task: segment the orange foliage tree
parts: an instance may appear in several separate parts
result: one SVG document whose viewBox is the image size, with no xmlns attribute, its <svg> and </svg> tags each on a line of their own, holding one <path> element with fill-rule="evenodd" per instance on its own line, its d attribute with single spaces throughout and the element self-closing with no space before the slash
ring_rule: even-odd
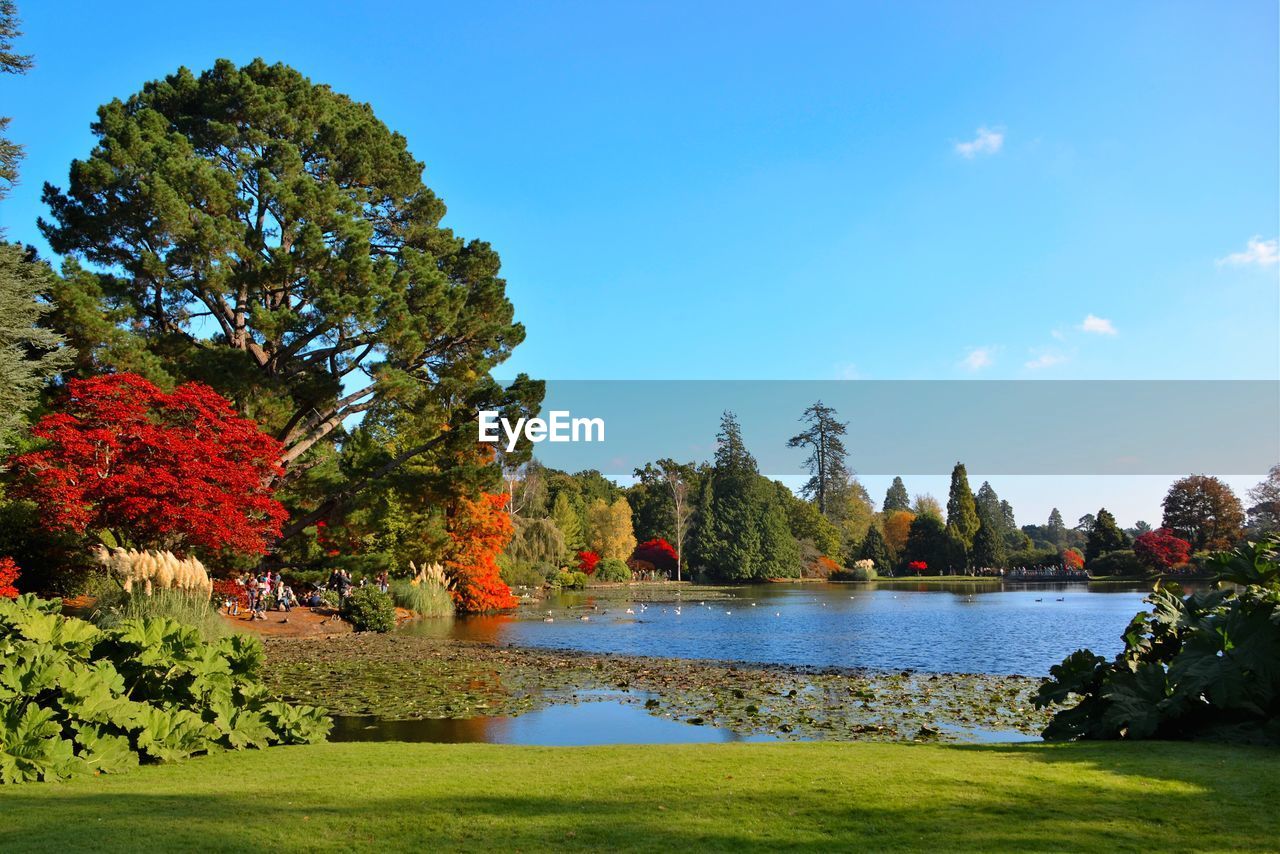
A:
<svg viewBox="0 0 1280 854">
<path fill-rule="evenodd" d="M 444 564 L 453 581 L 452 593 L 458 611 L 466 613 L 479 613 L 515 607 L 518 602 L 500 576 L 496 559 L 509 543 L 513 534 L 513 524 L 506 508 L 508 494 L 481 493 L 478 499 L 459 498 L 449 522 L 448 531 L 451 545 Z"/>
</svg>

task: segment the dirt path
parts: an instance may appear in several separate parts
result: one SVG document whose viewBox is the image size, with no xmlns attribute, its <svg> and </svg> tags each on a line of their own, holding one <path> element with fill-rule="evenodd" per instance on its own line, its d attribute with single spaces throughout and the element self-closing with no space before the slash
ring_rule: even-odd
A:
<svg viewBox="0 0 1280 854">
<path fill-rule="evenodd" d="M 331 608 L 320 608 L 296 607 L 291 612 L 267 611 L 265 620 L 249 620 L 249 612 L 243 611 L 237 617 L 222 613 L 222 619 L 238 631 L 250 632 L 266 637 L 309 638 L 320 638 L 348 634 L 352 632 L 351 626 L 340 618 Z"/>
</svg>

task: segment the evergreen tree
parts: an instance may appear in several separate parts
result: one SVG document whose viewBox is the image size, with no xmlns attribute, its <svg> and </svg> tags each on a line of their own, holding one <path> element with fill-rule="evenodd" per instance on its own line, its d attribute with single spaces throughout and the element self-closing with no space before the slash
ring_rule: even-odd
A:
<svg viewBox="0 0 1280 854">
<path fill-rule="evenodd" d="M 968 483 L 966 470 L 962 463 L 957 462 L 952 473 L 947 509 L 946 529 L 949 535 L 961 548 L 963 556 L 959 558 L 952 557 L 951 564 L 968 565 L 968 556 L 979 526 L 979 521 L 976 502 Z"/>
<path fill-rule="evenodd" d="M 1005 541 L 999 522 L 984 508 L 979 513 L 980 519 L 979 530 L 975 536 L 971 554 L 972 567 L 981 569 L 1000 568 L 1006 565 Z"/>
<path fill-rule="evenodd" d="M 910 497 L 900 476 L 895 476 L 891 485 L 887 490 L 881 510 L 886 513 L 894 511 L 909 511 L 911 507 Z"/>
<path fill-rule="evenodd" d="M 32 66 L 31 57 L 12 52 L 13 40 L 21 35 L 16 8 L 12 0 L 0 0 L 0 73 L 15 74 L 25 74 Z M 10 117 L 0 117 L 0 200 L 6 196 L 10 187 L 16 182 L 18 173 L 18 164 L 21 159 L 23 151 L 22 147 L 8 139 L 4 133 L 10 122 Z"/>
<path fill-rule="evenodd" d="M 800 577 L 801 572 L 800 546 L 789 528 L 785 509 L 776 497 L 766 495 L 759 523 L 760 537 L 760 563 L 753 576 L 759 579 Z"/>
<path fill-rule="evenodd" d="M 926 563 L 928 574 L 941 574 L 942 570 L 948 566 L 950 558 L 950 541 L 944 524 L 940 518 L 931 514 L 920 514 L 912 521 L 904 556 L 903 564 L 921 560 Z"/>
<path fill-rule="evenodd" d="M 1127 536 L 1119 528 L 1113 515 L 1103 507 L 1098 512 L 1090 529 L 1087 537 L 1085 550 L 1085 559 L 1087 563 L 1108 552 L 1127 549 L 1130 544 Z"/>
<path fill-rule="evenodd" d="M 979 489 L 975 494 L 975 503 L 981 522 L 984 513 L 995 524 L 1001 524 L 1003 520 L 1003 512 L 1001 508 L 1001 500 L 988 481 L 983 481 Z"/>
<path fill-rule="evenodd" d="M 1052 543 L 1056 546 L 1060 546 L 1065 542 L 1066 528 L 1064 520 L 1058 508 L 1054 507 L 1049 515 L 1047 523 L 1047 532 Z"/>
<path fill-rule="evenodd" d="M 837 420 L 836 411 L 819 401 L 806 409 L 800 420 L 808 425 L 806 429 L 789 440 L 788 447 L 807 447 L 812 450 L 805 464 L 812 477 L 801 487 L 801 494 L 815 503 L 823 515 L 830 519 L 839 520 L 842 496 L 850 477 L 846 462 L 847 453 L 841 437 L 847 433 L 847 423 Z"/>
<path fill-rule="evenodd" d="M 513 421 L 538 409 L 543 386 L 522 375 L 504 389 L 490 374 L 523 339 L 494 248 L 482 240 L 464 240 L 442 224 L 446 206 L 422 181 L 423 165 L 371 109 L 281 64 L 219 62 L 199 76 L 186 68 L 99 108 L 94 150 L 71 165 L 67 188 L 45 187 L 51 217 L 39 224 L 54 251 L 82 258 L 93 270 L 69 269 L 56 297 L 58 322 L 87 367 L 141 371 L 162 384 L 190 378 L 206 381 L 282 441 L 283 486 L 295 513 L 284 529 L 284 539 L 344 510 L 360 492 L 413 475 L 415 491 L 436 492 L 439 503 L 451 506 L 498 486 L 489 456 L 476 454 L 475 411 L 496 409 Z M 393 443 L 361 467 L 348 458 L 343 427 L 369 412 L 391 426 Z M 333 480 L 305 485 L 325 445 L 338 448 L 342 461 Z M 504 463 L 518 467 L 529 454 L 525 442 Z"/>
<path fill-rule="evenodd" d="M 71 354 L 61 337 L 39 324 L 49 307 L 42 299 L 54 284 L 55 276 L 46 264 L 26 256 L 17 244 L 0 244 L 0 459 L 24 423 L 28 411 L 46 382 L 71 364 Z"/>
<path fill-rule="evenodd" d="M 573 505 L 569 495 L 566 491 L 561 491 L 557 495 L 552 507 L 551 518 L 555 525 L 561 533 L 564 543 L 566 552 L 573 553 L 583 549 L 585 545 L 582 523 L 580 513 Z M 569 555 L 562 555 L 560 560 L 564 560 Z"/>
<path fill-rule="evenodd" d="M 856 560 L 871 560 L 878 574 L 887 576 L 893 574 L 893 559 L 887 544 L 880 532 L 875 526 L 870 526 L 859 548 L 856 556 Z"/>
</svg>

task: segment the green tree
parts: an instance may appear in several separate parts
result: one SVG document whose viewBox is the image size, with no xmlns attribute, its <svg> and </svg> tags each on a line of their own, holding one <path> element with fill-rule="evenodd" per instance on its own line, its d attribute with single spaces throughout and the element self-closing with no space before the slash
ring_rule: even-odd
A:
<svg viewBox="0 0 1280 854">
<path fill-rule="evenodd" d="M 990 515 L 988 508 L 982 506 L 979 511 L 980 522 L 978 531 L 975 536 L 971 554 L 972 566 L 976 568 L 1001 568 L 1007 565 L 1004 533 L 1000 521 Z M 998 504 L 995 509 L 999 512 Z"/>
<path fill-rule="evenodd" d="M 585 546 L 585 541 L 580 511 L 574 507 L 567 492 L 562 491 L 557 496 L 552 506 L 551 519 L 561 533 L 566 551 L 571 552 L 582 550 Z M 567 555 L 561 555 L 556 562 L 563 561 Z"/>
<path fill-rule="evenodd" d="M 1253 504 L 1248 508 L 1249 525 L 1253 532 L 1260 534 L 1280 531 L 1280 463 L 1269 469 L 1267 477 L 1249 490 L 1248 495 Z"/>
<path fill-rule="evenodd" d="M 0 73 L 11 74 L 24 74 L 33 66 L 32 57 L 13 52 L 13 41 L 21 35 L 16 7 L 12 0 L 0 0 Z M 23 153 L 23 147 L 9 140 L 5 133 L 11 120 L 7 117 L 0 117 L 0 199 L 4 198 L 17 180 L 19 163 Z"/>
<path fill-rule="evenodd" d="M 926 563 L 930 574 L 939 574 L 950 562 L 950 542 L 944 522 L 936 515 L 926 513 L 917 516 L 912 522 L 908 536 L 903 563 L 922 561 Z"/>
<path fill-rule="evenodd" d="M 1240 537 L 1245 519 L 1241 502 L 1227 484 L 1215 476 L 1193 475 L 1173 482 L 1163 502 L 1163 527 L 1171 529 L 1175 534 L 1191 543 L 1194 551 L 1231 548 Z"/>
<path fill-rule="evenodd" d="M 795 496 L 784 484 L 776 483 L 779 501 L 786 507 L 789 528 L 794 538 L 801 541 L 809 540 L 820 553 L 836 561 L 841 560 L 842 546 L 841 530 L 821 513 L 817 505 Z"/>
<path fill-rule="evenodd" d="M 872 560 L 878 575 L 891 575 L 895 566 L 888 546 L 884 538 L 875 526 L 871 526 L 859 547 L 856 556 L 857 560 Z"/>
<path fill-rule="evenodd" d="M 967 566 L 969 554 L 979 527 L 979 520 L 975 498 L 970 489 L 965 468 L 962 463 L 957 462 L 952 472 L 947 509 L 946 529 L 949 535 L 961 548 L 962 555 L 956 562 Z"/>
<path fill-rule="evenodd" d="M 887 513 L 894 511 L 909 511 L 911 507 L 910 497 L 900 476 L 895 476 L 890 486 L 886 492 L 881 511 Z"/>
<path fill-rule="evenodd" d="M 474 453 L 476 409 L 497 409 L 514 418 L 537 409 L 543 388 L 522 375 L 505 391 L 489 375 L 525 337 L 506 295 L 497 253 L 484 241 L 465 241 L 440 225 L 446 207 L 422 181 L 422 165 L 370 109 L 279 64 L 219 62 L 198 76 L 184 68 L 128 98 L 101 106 L 92 129 L 99 142 L 86 160 L 73 162 L 66 191 L 46 184 L 44 196 L 53 216 L 40 227 L 56 251 L 85 259 L 98 271 L 95 276 L 71 267 L 59 296 L 59 321 L 88 364 L 208 381 L 283 441 L 287 485 L 308 471 L 313 450 L 337 440 L 345 425 L 362 416 L 381 420 L 391 441 L 360 470 L 344 461 L 342 483 L 330 485 L 306 512 L 296 512 L 284 533 L 287 538 L 348 502 L 352 496 L 408 469 L 440 486 L 461 483 L 480 488 L 480 477 L 456 469 L 488 463 Z"/>
<path fill-rule="evenodd" d="M 801 488 L 800 493 L 815 503 L 823 515 L 830 519 L 839 520 L 843 511 L 842 500 L 850 475 L 846 462 L 847 454 L 842 438 L 846 433 L 848 424 L 837 419 L 835 410 L 819 400 L 806 409 L 800 420 L 807 425 L 806 429 L 789 440 L 788 447 L 807 447 L 811 452 L 804 464 L 811 476 Z"/>
<path fill-rule="evenodd" d="M 49 292 L 55 277 L 47 265 L 34 259 L 15 244 L 0 244 L 0 457 L 8 449 L 20 428 L 25 424 L 26 415 L 46 382 L 71 364 L 71 355 L 60 336 L 40 324 L 49 308 L 43 297 Z"/>
<path fill-rule="evenodd" d="M 1104 508 L 1100 508 L 1088 532 L 1084 554 L 1087 564 L 1104 554 L 1108 552 L 1126 549 L 1130 546 L 1127 536 L 1120 530 L 1112 513 Z"/>
</svg>

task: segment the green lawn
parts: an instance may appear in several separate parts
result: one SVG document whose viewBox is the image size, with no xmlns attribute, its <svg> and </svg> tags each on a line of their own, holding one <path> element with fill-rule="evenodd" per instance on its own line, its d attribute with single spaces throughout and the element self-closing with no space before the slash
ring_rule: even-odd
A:
<svg viewBox="0 0 1280 854">
<path fill-rule="evenodd" d="M 270 850 L 653 850 L 896 849 L 959 850 L 1274 850 L 1280 843 L 1280 751 L 1163 743 L 1132 744 L 949 746 L 820 743 L 560 748 L 380 743 L 319 745 L 207 757 L 121 776 L 0 788 L 0 851 L 265 849 Z"/>
</svg>

